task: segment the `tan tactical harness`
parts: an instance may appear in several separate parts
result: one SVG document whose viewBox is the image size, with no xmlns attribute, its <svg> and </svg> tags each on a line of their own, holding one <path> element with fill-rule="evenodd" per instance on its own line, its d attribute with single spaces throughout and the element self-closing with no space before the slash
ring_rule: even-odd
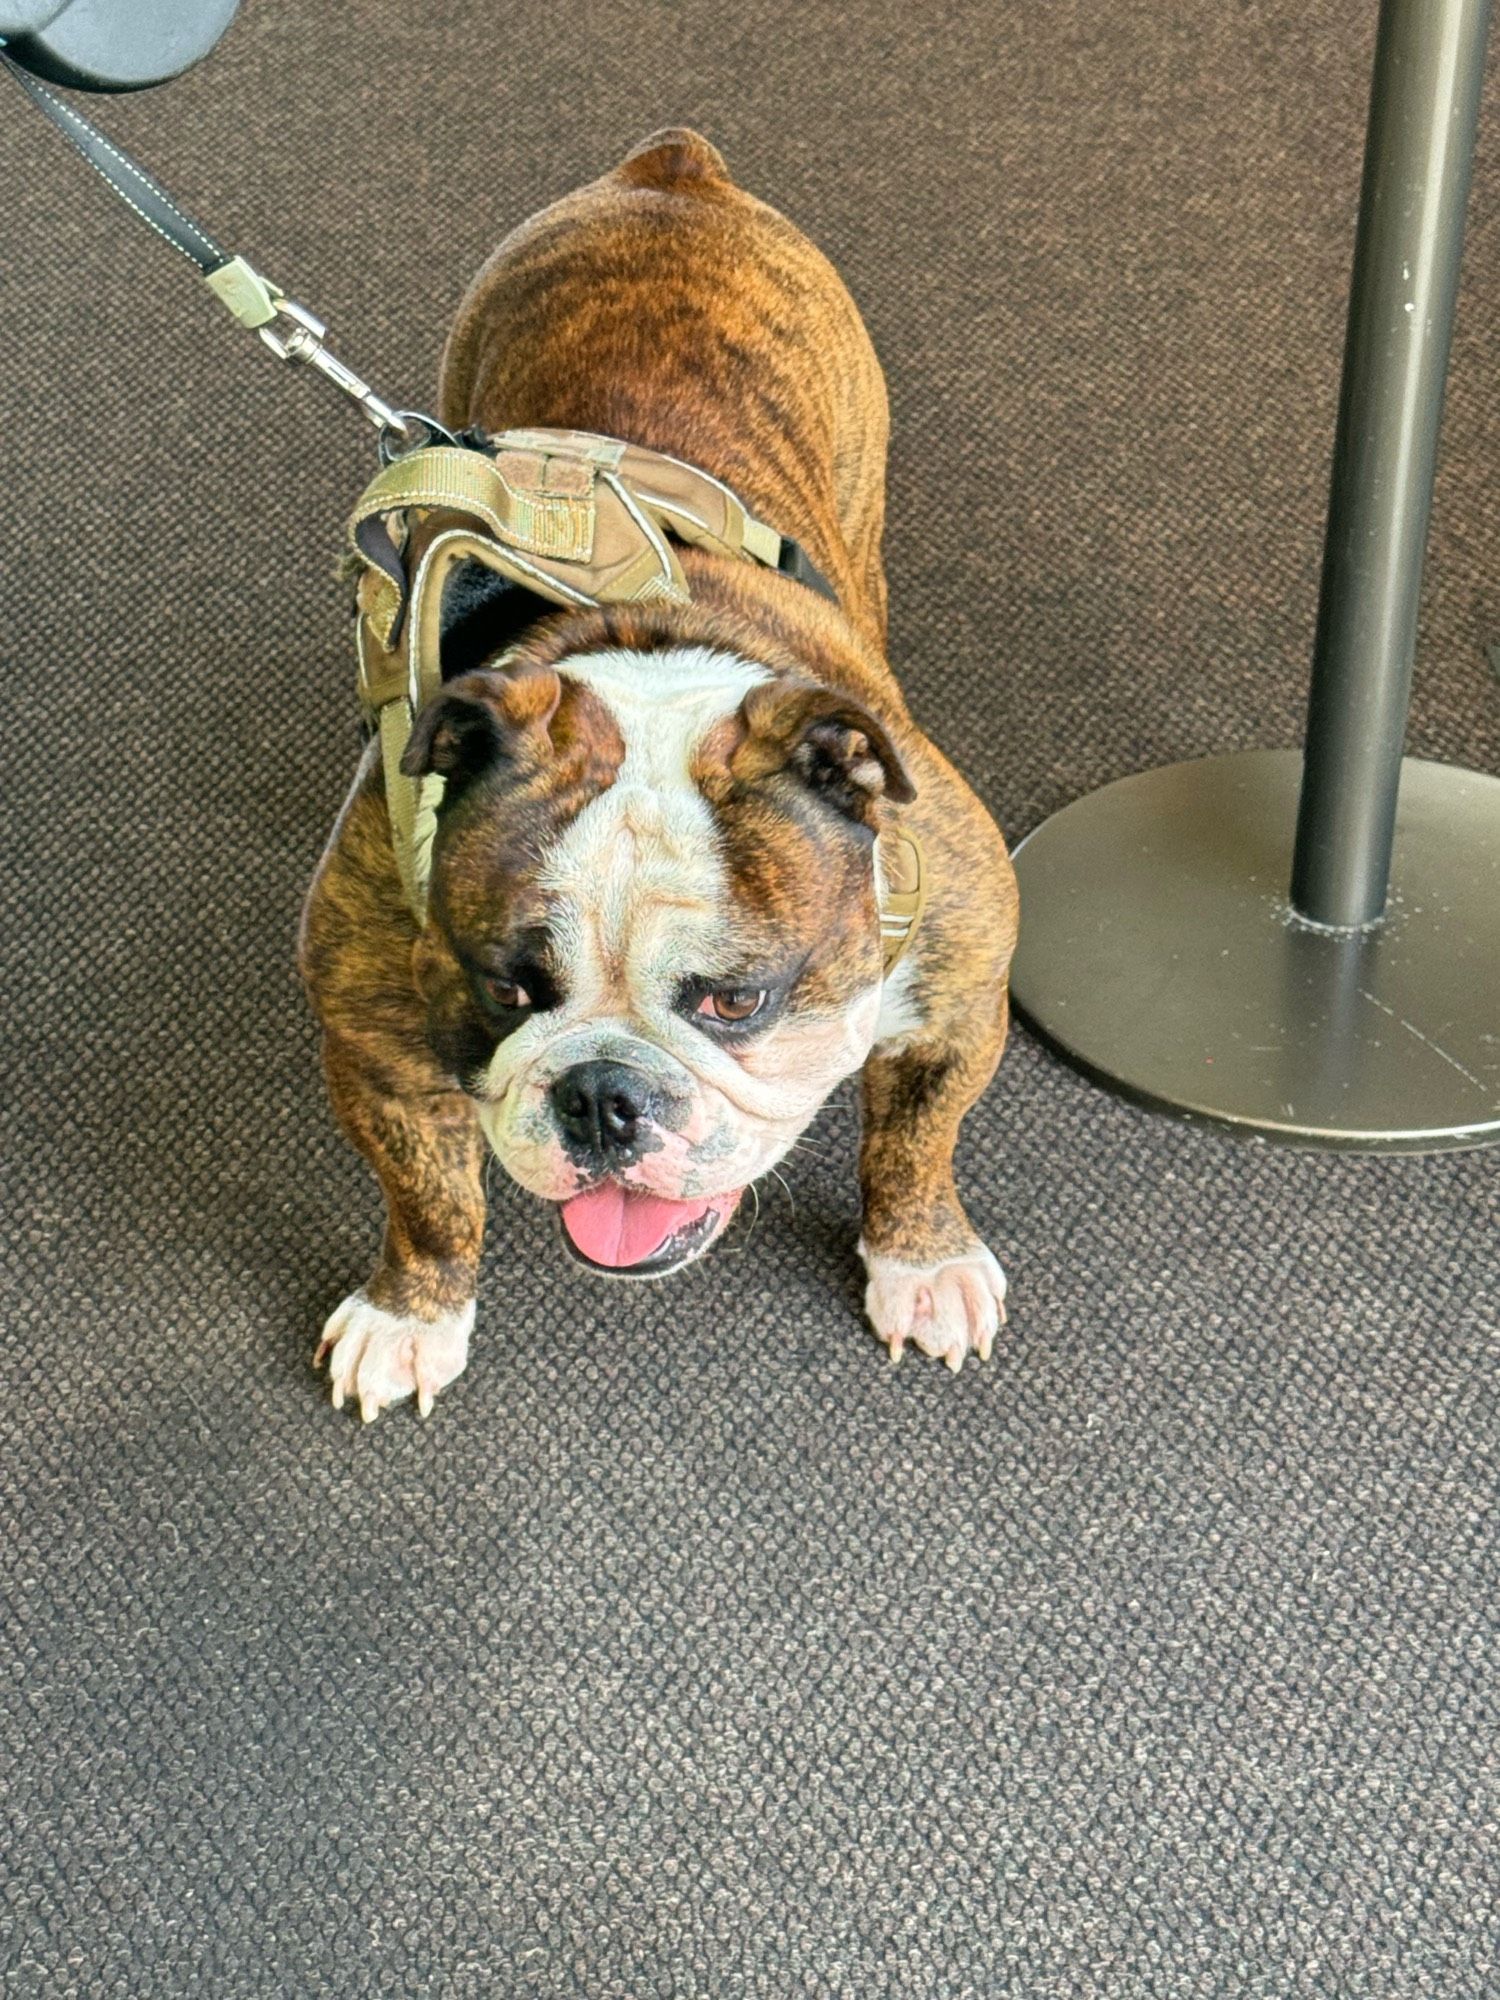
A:
<svg viewBox="0 0 1500 2000">
<path fill-rule="evenodd" d="M 483 449 L 445 444 L 414 450 L 392 461 L 370 482 L 352 517 L 349 536 L 363 566 L 358 587 L 359 695 L 366 717 L 379 738 L 392 840 L 403 889 L 419 924 L 424 924 L 441 777 L 409 778 L 400 768 L 416 714 L 441 685 L 440 647 L 443 585 L 455 562 L 471 559 L 558 606 L 585 606 L 654 600 L 689 601 L 690 590 L 668 536 L 731 557 L 783 569 L 790 544 L 750 513 L 732 491 L 709 474 L 678 460 L 615 439 L 572 431 L 517 430 L 488 439 Z M 904 954 L 917 927 L 927 890 L 921 848 L 911 835 L 891 828 L 880 838 L 881 932 L 887 976 Z"/>
</svg>

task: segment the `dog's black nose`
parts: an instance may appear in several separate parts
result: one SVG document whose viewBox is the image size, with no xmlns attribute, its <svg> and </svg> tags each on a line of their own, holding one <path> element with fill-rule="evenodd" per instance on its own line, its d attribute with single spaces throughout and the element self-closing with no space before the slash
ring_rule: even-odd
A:
<svg viewBox="0 0 1500 2000">
<path fill-rule="evenodd" d="M 590 1061 L 565 1070 L 551 1086 L 550 1098 L 559 1128 L 571 1145 L 599 1157 L 618 1157 L 636 1149 L 641 1125 L 652 1115 L 653 1095 L 649 1081 L 641 1072 L 611 1061 Z"/>
</svg>

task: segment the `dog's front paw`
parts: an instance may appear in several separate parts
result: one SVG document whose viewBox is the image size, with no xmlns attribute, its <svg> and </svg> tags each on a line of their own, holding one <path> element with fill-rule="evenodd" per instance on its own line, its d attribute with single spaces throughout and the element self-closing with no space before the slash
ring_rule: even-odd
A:
<svg viewBox="0 0 1500 2000">
<path fill-rule="evenodd" d="M 475 1313 L 473 1300 L 459 1311 L 435 1320 L 391 1314 L 371 1303 L 362 1292 L 349 1296 L 328 1319 L 313 1360 L 316 1367 L 327 1357 L 333 1406 L 341 1409 L 347 1397 L 357 1399 L 362 1419 L 368 1424 L 386 1407 L 415 1394 L 421 1415 L 429 1414 L 436 1394 L 464 1371 Z"/>
<path fill-rule="evenodd" d="M 976 1239 L 965 1253 L 924 1265 L 872 1252 L 862 1241 L 859 1248 L 867 1270 L 866 1312 L 879 1338 L 887 1344 L 892 1362 L 900 1361 L 905 1342 L 911 1340 L 923 1353 L 943 1360 L 957 1373 L 971 1350 L 987 1361 L 998 1326 L 1005 1321 L 1006 1278 L 996 1258 Z"/>
</svg>

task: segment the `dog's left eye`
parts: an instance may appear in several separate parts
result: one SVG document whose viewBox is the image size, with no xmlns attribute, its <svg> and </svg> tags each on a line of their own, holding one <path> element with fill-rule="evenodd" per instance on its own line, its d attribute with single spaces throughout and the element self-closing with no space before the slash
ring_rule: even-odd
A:
<svg viewBox="0 0 1500 2000">
<path fill-rule="evenodd" d="M 769 998 L 769 994 L 766 989 L 726 988 L 713 990 L 705 994 L 695 1010 L 698 1015 L 724 1024 L 738 1025 L 749 1021 L 762 1012 Z"/>
<path fill-rule="evenodd" d="M 529 1008 L 533 1004 L 531 996 L 527 989 L 517 981 L 505 979 L 492 975 L 481 975 L 479 983 L 486 999 L 496 1008 L 508 1011 L 516 1011 Z"/>
</svg>

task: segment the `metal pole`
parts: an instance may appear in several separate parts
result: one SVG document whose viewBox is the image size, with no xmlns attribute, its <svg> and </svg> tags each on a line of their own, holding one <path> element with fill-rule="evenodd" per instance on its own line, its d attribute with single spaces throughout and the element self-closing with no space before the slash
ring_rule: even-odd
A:
<svg viewBox="0 0 1500 2000">
<path fill-rule="evenodd" d="M 1294 909 L 1319 925 L 1360 928 L 1379 920 L 1386 902 L 1421 579 L 1491 0 L 1381 0 L 1334 458 L 1291 889 Z"/>
<path fill-rule="evenodd" d="M 1500 1067 L 1495 1050 L 1500 971 L 1500 778 L 1402 757 L 1419 589 L 1490 0 L 1382 0 L 1327 528 L 1306 752 L 1262 750 L 1198 759 L 1128 776 L 1062 809 L 1020 843 L 1015 855 L 1025 917 L 1010 982 L 1018 1011 L 1068 1059 L 1115 1090 L 1160 1108 L 1284 1142 L 1395 1152 L 1500 1143 Z M 1268 886 L 1291 877 L 1299 924 Z M 1390 877 L 1402 921 L 1380 923 Z"/>
</svg>

